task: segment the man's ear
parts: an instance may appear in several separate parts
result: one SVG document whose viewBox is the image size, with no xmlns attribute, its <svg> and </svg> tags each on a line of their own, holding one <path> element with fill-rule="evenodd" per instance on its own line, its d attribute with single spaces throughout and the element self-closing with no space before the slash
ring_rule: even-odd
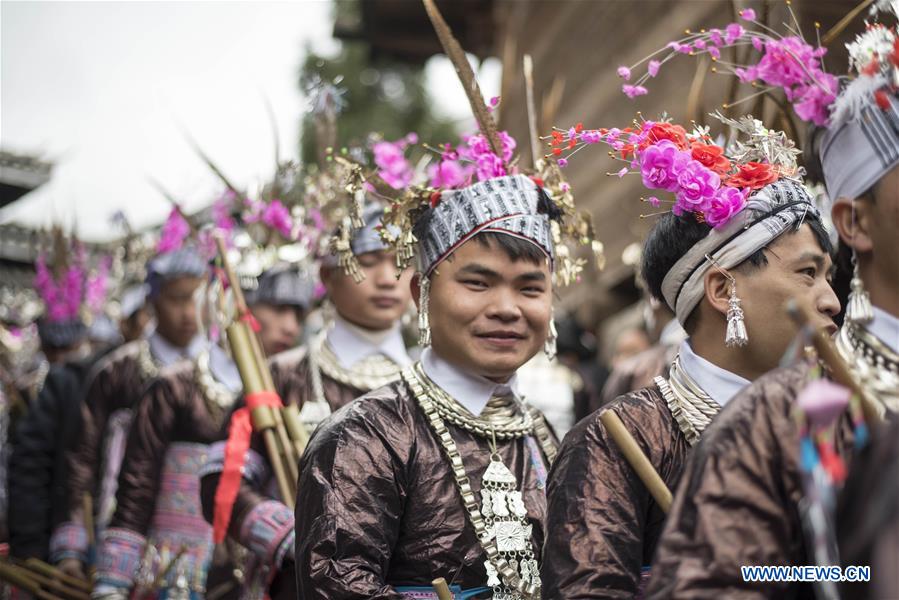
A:
<svg viewBox="0 0 899 600">
<path fill-rule="evenodd" d="M 419 307 L 420 294 L 421 284 L 421 274 L 417 271 L 410 280 L 410 288 L 413 300 L 417 310 Z"/>
<path fill-rule="evenodd" d="M 729 308 L 728 302 L 730 297 L 731 287 L 731 282 L 729 278 L 713 267 L 707 271 L 704 277 L 704 289 L 705 297 L 713 309 L 725 316 Z"/>
<path fill-rule="evenodd" d="M 852 200 L 840 197 L 833 205 L 831 211 L 832 221 L 838 232 L 841 240 L 848 246 L 855 249 L 859 253 L 870 253 L 873 249 L 873 243 L 868 232 L 872 217 L 871 202 L 865 198 Z M 853 218 L 853 206 L 855 214 Z"/>
</svg>

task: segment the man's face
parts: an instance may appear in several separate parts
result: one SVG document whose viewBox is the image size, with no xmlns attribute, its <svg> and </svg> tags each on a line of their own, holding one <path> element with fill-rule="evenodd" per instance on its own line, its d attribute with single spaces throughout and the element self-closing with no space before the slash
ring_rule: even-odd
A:
<svg viewBox="0 0 899 600">
<path fill-rule="evenodd" d="M 268 356 L 290 349 L 296 345 L 302 332 L 302 314 L 300 308 L 289 305 L 275 305 L 264 303 L 257 303 L 249 308 L 260 325 L 260 335 L 264 353 Z"/>
<path fill-rule="evenodd" d="M 186 347 L 198 333 L 197 310 L 195 295 L 203 282 L 202 278 L 186 276 L 166 281 L 162 286 L 158 295 L 152 300 L 157 322 L 156 331 L 172 344 L 178 347 Z"/>
<path fill-rule="evenodd" d="M 737 295 L 740 299 L 750 343 L 745 349 L 747 362 L 761 373 L 775 368 L 795 336 L 795 330 L 784 311 L 785 304 L 792 298 L 816 317 L 810 325 L 816 328 L 826 328 L 830 334 L 837 330 L 832 318 L 840 311 L 839 301 L 830 284 L 832 263 L 830 258 L 820 247 L 809 225 L 804 224 L 799 231 L 782 235 L 764 251 L 769 264 L 757 269 L 736 269 L 731 272 L 736 280 Z"/>
<path fill-rule="evenodd" d="M 899 235 L 899 166 L 896 166 L 878 182 L 874 189 L 874 201 L 869 200 L 861 200 L 868 205 L 863 209 L 871 213 L 866 221 L 866 226 L 872 245 L 872 256 L 877 278 L 896 286 L 899 282 L 899 253 L 896 246 L 897 235 Z"/>
<path fill-rule="evenodd" d="M 537 353 L 547 338 L 552 308 L 551 274 L 546 260 L 535 263 L 525 260 L 513 261 L 499 248 L 484 246 L 474 238 L 461 246 L 449 257 L 439 265 L 431 278 L 429 316 L 433 350 L 443 358 L 461 368 L 499 382 L 505 382 L 522 365 Z"/>
<path fill-rule="evenodd" d="M 381 331 L 391 328 L 407 309 L 411 296 L 409 284 L 412 274 L 411 268 L 400 273 L 395 264 L 395 254 L 381 251 L 358 254 L 357 259 L 365 279 L 357 285 L 352 277 L 345 275 L 341 269 L 336 267 L 326 267 L 322 269 L 321 276 L 330 298 L 340 316 L 350 322 L 365 329 Z"/>
</svg>

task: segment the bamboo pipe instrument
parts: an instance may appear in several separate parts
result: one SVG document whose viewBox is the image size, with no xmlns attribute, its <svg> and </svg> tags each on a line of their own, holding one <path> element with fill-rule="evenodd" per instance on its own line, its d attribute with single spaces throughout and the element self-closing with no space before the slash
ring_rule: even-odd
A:
<svg viewBox="0 0 899 600">
<path fill-rule="evenodd" d="M 445 578 L 441 577 L 432 581 L 432 586 L 439 600 L 454 600 L 454 596 L 450 590 Z"/>
<path fill-rule="evenodd" d="M 672 494 L 654 468 L 633 437 L 624 425 L 620 418 L 614 411 L 608 409 L 599 415 L 600 420 L 623 454 L 628 462 L 635 471 L 665 514 L 669 512 L 672 502 Z"/>
<path fill-rule="evenodd" d="M 233 268 L 227 256 L 227 250 L 223 237 L 217 234 L 216 242 L 226 276 L 234 294 L 235 302 L 240 319 L 232 323 L 227 329 L 229 342 L 244 385 L 244 394 L 250 394 L 265 391 L 273 391 L 273 384 L 257 337 L 243 317 L 250 313 Z M 266 406 L 260 406 L 252 410 L 252 419 L 254 430 L 261 431 L 283 501 L 289 506 L 295 503 L 295 485 L 299 475 L 297 458 L 280 415 L 280 409 Z"/>
<path fill-rule="evenodd" d="M 63 582 L 48 575 L 41 574 L 23 567 L 18 567 L 23 569 L 27 577 L 37 584 L 43 590 L 58 597 L 65 598 L 71 600 L 90 600 L 90 595 L 88 592 L 68 586 Z"/>
<path fill-rule="evenodd" d="M 60 600 L 60 598 L 43 590 L 39 584 L 31 578 L 29 573 L 24 568 L 16 566 L 5 561 L 0 561 L 0 579 L 10 584 L 28 592 L 41 600 Z"/>
<path fill-rule="evenodd" d="M 82 504 L 83 520 L 88 542 L 89 554 L 89 564 L 86 565 L 88 578 L 92 582 L 96 571 L 96 567 L 94 563 L 95 554 L 97 550 L 96 545 L 96 534 L 93 509 L 93 499 L 90 493 L 86 491 L 83 495 L 82 500 Z"/>
<path fill-rule="evenodd" d="M 289 481 L 278 439 L 274 432 L 276 424 L 272 416 L 272 410 L 267 407 L 259 407 L 252 412 L 251 416 L 254 430 L 259 431 L 262 435 L 280 493 L 286 504 L 293 498 L 292 488 Z M 254 362 L 248 339 L 248 332 L 245 323 L 233 323 L 227 329 L 228 340 L 243 383 L 245 392 L 264 390 L 258 370 L 253 368 Z"/>
<path fill-rule="evenodd" d="M 153 589 L 158 590 L 163 588 L 169 575 L 177 564 L 186 553 L 187 551 L 187 545 L 182 544 L 175 556 L 164 566 L 156 578 L 153 583 Z"/>
<path fill-rule="evenodd" d="M 849 367 L 840 355 L 832 341 L 823 329 L 814 329 L 812 336 L 812 342 L 818 355 L 827 367 L 835 381 L 848 388 L 859 397 L 866 421 L 870 427 L 883 421 L 877 409 L 875 402 L 859 384 L 850 371 Z M 799 327 L 803 327 L 811 323 L 812 316 L 807 308 L 801 306 L 791 299 L 786 306 L 787 313 L 790 317 Z"/>
<path fill-rule="evenodd" d="M 62 581 L 71 586 L 82 590 L 89 593 L 93 590 L 90 582 L 71 576 L 56 568 L 36 558 L 29 558 L 24 561 L 21 566 L 31 570 L 54 578 Z"/>
</svg>

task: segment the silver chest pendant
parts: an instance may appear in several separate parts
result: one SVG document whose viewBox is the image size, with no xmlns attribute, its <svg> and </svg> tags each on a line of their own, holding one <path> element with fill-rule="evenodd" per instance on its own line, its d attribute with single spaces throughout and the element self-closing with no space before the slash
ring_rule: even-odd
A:
<svg viewBox="0 0 899 600">
<path fill-rule="evenodd" d="M 514 474 L 504 465 L 498 454 L 494 452 L 491 456 L 491 461 L 482 479 L 481 494 L 481 512 L 486 525 L 485 542 L 494 541 L 498 554 L 498 559 L 505 559 L 508 565 L 520 578 L 527 588 L 541 588 L 541 583 L 537 562 L 534 557 L 531 540 L 533 526 L 527 522 L 527 511 Z M 503 585 L 495 562 L 489 559 L 484 562 L 488 578 L 487 585 L 493 589 L 493 600 L 516 600 L 522 597 L 518 591 Z"/>
</svg>

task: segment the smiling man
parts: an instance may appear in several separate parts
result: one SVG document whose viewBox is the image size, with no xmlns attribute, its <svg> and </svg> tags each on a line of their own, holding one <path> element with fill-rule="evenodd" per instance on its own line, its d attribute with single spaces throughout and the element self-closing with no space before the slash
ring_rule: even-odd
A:
<svg viewBox="0 0 899 600">
<path fill-rule="evenodd" d="M 599 415 L 609 409 L 618 415 L 669 490 L 675 488 L 693 447 L 724 405 L 752 380 L 775 368 L 795 334 L 789 327 L 772 327 L 784 303 L 792 297 L 816 315 L 816 325 L 837 329 L 832 320 L 841 307 L 830 285 L 831 245 L 811 197 L 796 175 L 795 161 L 776 165 L 782 175 L 772 183 L 757 185 L 727 222 L 716 222 L 714 212 L 692 211 L 661 216 L 644 244 L 642 272 L 652 296 L 666 301 L 690 337 L 682 343 L 666 377 L 657 377 L 651 386 L 625 394 L 582 421 L 566 437 L 549 477 L 547 536 L 542 574 L 545 599 L 592 598 L 632 598 L 639 591 L 642 572 L 647 572 L 666 516 L 610 435 Z M 663 139 L 636 151 L 636 160 L 644 170 L 658 148 L 674 148 Z M 662 134 L 657 123 L 643 130 L 650 140 Z M 757 135 L 770 147 L 776 146 L 776 135 Z M 735 158 L 731 168 L 737 171 L 742 167 Z M 669 130 L 679 127 L 664 123 Z"/>
<path fill-rule="evenodd" d="M 414 222 L 414 230 L 420 268 L 411 285 L 420 303 L 422 340 L 427 346 L 419 362 L 403 372 L 402 380 L 372 392 L 331 416 L 313 436 L 302 463 L 296 514 L 298 595 L 305 598 L 434 598 L 429 582 L 441 576 L 457 585 L 465 598 L 492 591 L 495 598 L 538 598 L 541 589 L 538 568 L 545 515 L 544 485 L 546 470 L 555 453 L 555 441 L 540 413 L 523 402 L 515 371 L 538 352 L 551 334 L 553 249 L 550 228 L 554 204 L 530 178 L 516 175 L 486 180 L 458 190 L 442 191 Z"/>
</svg>

